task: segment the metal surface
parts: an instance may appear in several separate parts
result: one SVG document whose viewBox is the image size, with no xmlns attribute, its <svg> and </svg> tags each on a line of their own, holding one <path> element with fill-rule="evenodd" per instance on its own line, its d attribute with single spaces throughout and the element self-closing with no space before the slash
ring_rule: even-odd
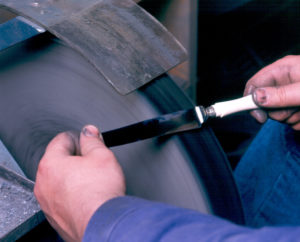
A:
<svg viewBox="0 0 300 242">
<path fill-rule="evenodd" d="M 17 163 L 8 151 L 2 142 L 1 140 L 0 143 L 0 165 L 5 167 L 24 177 L 25 177 L 25 175 L 18 165 Z"/>
<path fill-rule="evenodd" d="M 178 133 L 197 129 L 201 128 L 204 122 L 209 118 L 219 117 L 220 118 L 239 112 L 251 110 L 260 108 L 255 103 L 251 95 L 249 95 L 244 97 L 227 101 L 219 102 L 206 108 L 202 106 L 197 106 L 191 109 L 183 110 L 150 119 L 114 130 L 105 132 L 102 134 L 105 142 L 109 147 L 125 144 L 145 139 Z"/>
<path fill-rule="evenodd" d="M 0 138 L 28 177 L 34 180 L 38 163 L 48 143 L 57 133 L 67 130 L 80 130 L 86 124 L 90 123 L 96 125 L 102 130 L 108 130 L 141 120 L 160 115 L 142 92 L 134 92 L 125 96 L 118 94 L 92 67 L 84 58 L 67 46 L 55 39 L 51 40 L 45 35 L 20 45 L 8 49 L 0 54 L 0 111 L 5 114 L 0 120 Z M 125 171 L 129 194 L 191 208 L 210 213 L 210 206 L 201 184 L 201 180 L 194 169 L 191 161 L 182 146 L 174 136 L 170 139 L 162 143 L 156 139 L 143 141 L 133 144 L 112 148 Z"/>
<path fill-rule="evenodd" d="M 136 89 L 185 60 L 186 56 L 185 51 L 176 39 L 155 19 L 131 0 L 90 0 L 86 1 L 74 0 L 25 0 L 21 1 L 15 0 L 0 0 L 0 6 L 5 7 L 36 22 L 58 37 L 66 42 L 89 60 L 94 66 L 121 94 L 127 94 Z"/>
<path fill-rule="evenodd" d="M 33 37 L 46 31 L 45 29 L 39 26 L 20 16 L 19 16 L 4 23 L 0 25 L 0 51 L 4 50 L 5 49 L 18 43 Z"/>
<path fill-rule="evenodd" d="M 197 107 L 191 109 L 179 111 L 161 116 L 156 118 L 147 120 L 114 130 L 102 133 L 105 143 L 109 147 L 121 145 L 137 141 L 160 136 L 178 133 L 181 132 L 196 129 L 201 127 L 204 121 L 205 111 L 201 111 L 201 108 Z"/>
<path fill-rule="evenodd" d="M 1 192 L 0 201 L 0 241 L 14 241 L 32 229 L 44 220 L 44 215 L 43 215 L 33 194 L 33 182 L 22 177 L 2 166 L 0 166 L 0 194 Z"/>
<path fill-rule="evenodd" d="M 67 46 L 56 39 L 52 40 L 46 34 L 8 49 L 0 53 L 0 112 L 4 114 L 0 120 L 0 138 L 28 177 L 34 180 L 38 163 L 48 143 L 57 133 L 67 130 L 80 130 L 83 125 L 90 123 L 98 126 L 102 130 L 108 130 L 141 120 L 182 109 L 189 109 L 192 105 L 182 91 L 169 79 L 165 77 L 160 78 L 147 85 L 138 92 L 134 92 L 126 96 L 119 95 L 91 66 L 87 61 Z M 242 223 L 243 217 L 239 198 L 233 178 L 225 157 L 210 129 L 204 127 L 200 132 L 186 133 L 179 137 L 174 135 L 168 139 L 152 139 L 112 148 L 125 172 L 128 194 L 152 200 L 160 201 L 179 206 L 195 209 L 205 213 L 213 213 L 232 220 L 238 223 Z"/>
</svg>

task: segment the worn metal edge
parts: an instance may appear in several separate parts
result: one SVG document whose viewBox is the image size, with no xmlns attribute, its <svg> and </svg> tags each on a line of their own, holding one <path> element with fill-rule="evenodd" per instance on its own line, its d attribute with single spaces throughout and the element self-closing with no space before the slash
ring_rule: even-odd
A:
<svg viewBox="0 0 300 242">
<path fill-rule="evenodd" d="M 163 74 L 179 65 L 188 59 L 187 51 L 183 46 L 173 35 L 168 29 L 153 16 L 140 6 L 133 1 L 132 1 L 135 5 L 157 24 L 159 24 L 162 29 L 170 36 L 172 36 L 176 43 L 178 47 L 178 51 L 182 51 L 182 56 L 180 60 L 172 66 L 168 68 L 166 68 L 162 71 L 153 76 L 149 80 L 145 80 L 141 85 L 138 85 L 134 88 L 127 88 L 123 89 L 115 86 L 112 82 L 101 70 L 97 64 L 85 55 L 78 46 L 70 41 L 54 29 L 48 26 L 43 25 L 43 24 L 18 10 L 0 3 L 0 8 L 4 9 L 15 14 L 23 17 L 27 19 L 37 25 L 42 27 L 55 36 L 60 39 L 67 43 L 72 48 L 83 56 L 99 73 L 103 75 L 108 82 L 112 85 L 114 89 L 122 95 L 126 95 L 138 89 Z"/>
<path fill-rule="evenodd" d="M 45 220 L 45 218 L 44 213 L 40 210 L 32 216 L 27 219 L 22 225 L 15 228 L 9 231 L 0 238 L 1 241 L 5 242 L 9 242 L 14 241 L 20 238 Z M 34 185 L 33 181 L 27 178 L 22 176 L 10 169 L 2 165 L 0 165 L 0 176 L 5 178 L 6 179 L 19 184 L 26 190 L 33 192 Z"/>
</svg>

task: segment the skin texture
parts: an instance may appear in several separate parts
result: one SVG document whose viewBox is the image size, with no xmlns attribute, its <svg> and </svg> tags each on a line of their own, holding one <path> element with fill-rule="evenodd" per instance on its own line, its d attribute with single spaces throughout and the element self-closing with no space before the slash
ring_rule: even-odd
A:
<svg viewBox="0 0 300 242">
<path fill-rule="evenodd" d="M 56 136 L 48 145 L 46 151 L 39 164 L 34 191 L 36 197 L 49 222 L 65 241 L 80 241 L 90 218 L 97 208 L 107 201 L 115 197 L 121 196 L 125 194 L 125 184 L 123 172 L 112 152 L 104 145 L 103 141 L 99 135 L 98 129 L 94 126 L 89 125 L 84 127 L 79 137 L 69 132 L 62 133 Z"/>
<path fill-rule="evenodd" d="M 259 122 L 264 123 L 268 117 L 275 120 L 289 124 L 294 130 L 300 130 L 300 112 L 299 108 L 300 104 L 300 97 L 299 93 L 300 89 L 300 56 L 287 56 L 271 64 L 262 69 L 247 82 L 244 94 L 245 95 L 253 94 L 253 98 L 257 105 L 263 109 L 253 111 L 251 113 Z"/>
</svg>

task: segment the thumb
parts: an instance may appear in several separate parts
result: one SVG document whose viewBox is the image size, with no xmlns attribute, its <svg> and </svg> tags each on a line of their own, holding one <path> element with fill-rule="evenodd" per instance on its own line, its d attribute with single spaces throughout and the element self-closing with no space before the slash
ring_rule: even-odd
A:
<svg viewBox="0 0 300 242">
<path fill-rule="evenodd" d="M 253 98 L 256 104 L 262 107 L 271 108 L 280 108 L 289 107 L 300 106 L 300 97 L 299 93 L 300 89 L 300 83 L 294 83 L 286 85 L 273 87 L 267 87 L 259 88 L 255 89 L 254 93 L 253 94 Z"/>
<path fill-rule="evenodd" d="M 81 155 L 84 156 L 96 151 L 96 152 L 100 150 L 107 149 L 102 138 L 102 137 L 99 132 L 98 128 L 92 125 L 86 125 L 82 130 L 80 136 L 80 145 Z"/>
</svg>

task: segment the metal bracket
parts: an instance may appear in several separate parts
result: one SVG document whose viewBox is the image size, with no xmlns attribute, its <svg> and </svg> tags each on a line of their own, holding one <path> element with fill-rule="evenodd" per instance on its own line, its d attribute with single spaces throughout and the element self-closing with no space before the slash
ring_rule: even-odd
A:
<svg viewBox="0 0 300 242">
<path fill-rule="evenodd" d="M 73 48 L 80 52 L 83 56 L 87 58 L 115 89 L 122 94 L 127 94 L 152 80 L 187 59 L 186 52 L 179 42 L 153 17 L 131 0 L 38 0 L 34 1 L 30 0 L 0 0 L 0 7 L 6 8 L 17 14 L 25 17 L 53 34 L 66 42 Z M 12 20 L 6 27 L 13 25 L 16 20 Z"/>
<path fill-rule="evenodd" d="M 1 51 L 7 48 L 25 40 L 29 39 L 46 31 L 45 29 L 20 16 L 17 17 L 6 22 L 0 25 L 0 51 Z"/>
</svg>

